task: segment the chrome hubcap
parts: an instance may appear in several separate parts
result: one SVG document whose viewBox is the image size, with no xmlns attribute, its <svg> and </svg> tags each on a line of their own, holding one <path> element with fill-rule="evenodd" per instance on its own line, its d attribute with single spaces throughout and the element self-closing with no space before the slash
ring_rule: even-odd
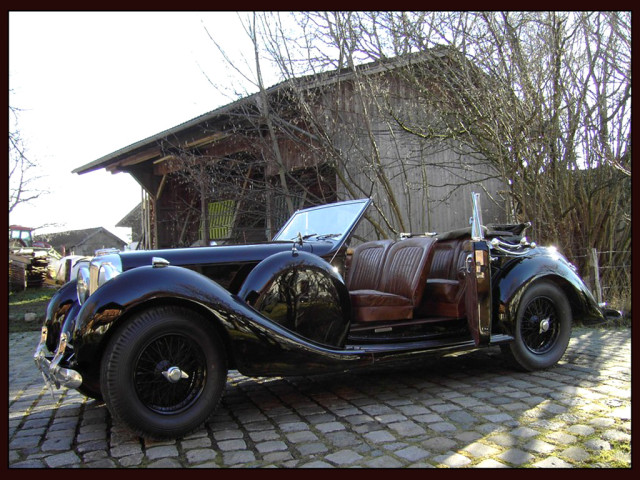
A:
<svg viewBox="0 0 640 480">
<path fill-rule="evenodd" d="M 550 320 L 551 319 L 547 318 L 540 321 L 539 331 L 540 333 L 544 333 L 548 331 L 550 327 Z"/>
<path fill-rule="evenodd" d="M 172 383 L 176 383 L 180 380 L 189 378 L 189 375 L 184 372 L 178 367 L 173 366 L 162 372 L 162 374 L 168 381 Z"/>
</svg>

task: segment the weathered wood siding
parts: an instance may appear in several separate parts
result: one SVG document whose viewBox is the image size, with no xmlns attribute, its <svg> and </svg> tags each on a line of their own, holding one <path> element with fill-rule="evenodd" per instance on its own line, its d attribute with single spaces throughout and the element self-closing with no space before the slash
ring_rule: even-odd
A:
<svg viewBox="0 0 640 480">
<path fill-rule="evenodd" d="M 345 199 L 352 196 L 371 197 L 380 211 L 369 210 L 375 221 L 384 227 L 384 235 L 393 236 L 400 232 L 422 232 L 443 231 L 465 227 L 471 215 L 471 192 L 480 192 L 484 223 L 506 222 L 505 204 L 499 193 L 504 187 L 490 163 L 474 155 L 461 153 L 461 147 L 444 141 L 430 143 L 419 137 L 405 131 L 387 114 L 389 102 L 396 112 L 403 112 L 403 118 L 410 119 L 413 124 L 423 124 L 430 121 L 422 106 L 401 83 L 391 82 L 384 85 L 367 84 L 367 93 L 378 90 L 381 95 L 366 104 L 351 84 L 344 84 L 335 98 L 327 96 L 323 106 L 326 110 L 328 122 L 336 146 L 346 160 L 343 171 L 349 187 L 358 191 L 356 196 L 349 192 L 347 186 L 338 184 L 338 196 Z M 365 239 L 377 235 L 368 221 L 356 232 Z"/>
</svg>

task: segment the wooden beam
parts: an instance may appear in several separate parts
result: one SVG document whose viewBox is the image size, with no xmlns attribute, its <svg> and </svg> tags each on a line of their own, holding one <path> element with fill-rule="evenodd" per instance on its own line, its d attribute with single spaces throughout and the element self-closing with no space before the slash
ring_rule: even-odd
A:
<svg viewBox="0 0 640 480">
<path fill-rule="evenodd" d="M 124 159 L 106 167 L 107 170 L 113 173 L 120 171 L 125 171 L 123 167 L 128 167 L 142 163 L 151 160 L 156 157 L 158 157 L 161 153 L 160 148 L 155 148 L 151 149 L 148 149 L 137 154 L 129 156 Z"/>
<path fill-rule="evenodd" d="M 189 142 L 186 142 L 183 144 L 185 148 L 195 148 L 200 147 L 219 141 L 228 137 L 230 133 L 222 132 L 217 132 L 213 134 L 206 137 L 198 138 Z"/>
</svg>

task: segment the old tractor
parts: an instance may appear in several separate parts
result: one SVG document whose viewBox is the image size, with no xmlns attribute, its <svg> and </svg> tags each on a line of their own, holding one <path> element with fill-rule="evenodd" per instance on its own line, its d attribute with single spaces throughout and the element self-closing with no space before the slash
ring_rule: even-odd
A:
<svg viewBox="0 0 640 480">
<path fill-rule="evenodd" d="M 53 261 L 61 258 L 60 254 L 50 245 L 43 242 L 34 241 L 32 233 L 34 229 L 17 225 L 9 225 L 9 286 L 11 291 L 21 291 L 29 287 L 41 287 L 50 275 L 49 271 Z"/>
</svg>

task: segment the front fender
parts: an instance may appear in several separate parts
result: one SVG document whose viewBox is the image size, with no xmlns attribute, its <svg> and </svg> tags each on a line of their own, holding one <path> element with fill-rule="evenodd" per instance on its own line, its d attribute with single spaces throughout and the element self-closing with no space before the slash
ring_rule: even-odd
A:
<svg viewBox="0 0 640 480">
<path fill-rule="evenodd" d="M 47 335 L 46 344 L 47 348 L 50 352 L 54 352 L 58 345 L 60 332 L 68 330 L 69 320 L 74 318 L 79 308 L 77 297 L 76 282 L 75 280 L 66 283 L 57 290 L 48 303 L 44 322 L 43 326 L 47 327 Z"/>
<path fill-rule="evenodd" d="M 323 259 L 310 253 L 297 251 L 273 254 L 258 264 L 247 277 L 237 296 L 270 320 L 306 338 L 325 345 L 342 348 L 346 340 L 351 318 L 351 305 L 348 289 L 334 267 Z"/>
<path fill-rule="evenodd" d="M 542 279 L 550 280 L 563 290 L 571 304 L 573 319 L 588 322 L 604 321 L 604 317 L 591 292 L 569 262 L 558 252 L 552 248 L 538 248 L 533 255 L 511 259 L 492 282 L 495 287 L 494 296 L 500 321 L 506 324 L 510 331 L 515 322 L 520 299 L 529 286 L 533 283 Z"/>
<path fill-rule="evenodd" d="M 118 324 L 126 319 L 129 313 L 156 303 L 173 303 L 190 304 L 209 314 L 208 318 L 223 330 L 230 361 L 242 373 L 252 375 L 274 375 L 314 373 L 325 372 L 332 367 L 336 369 L 348 368 L 345 365 L 369 364 L 372 360 L 370 355 L 363 355 L 317 344 L 274 322 L 254 309 L 237 296 L 231 294 L 217 283 L 198 273 L 182 267 L 171 266 L 161 267 L 145 266 L 126 271 L 106 283 L 90 296 L 79 311 L 73 335 L 73 343 L 79 370 L 94 368 L 99 361 L 103 348 Z"/>
</svg>

